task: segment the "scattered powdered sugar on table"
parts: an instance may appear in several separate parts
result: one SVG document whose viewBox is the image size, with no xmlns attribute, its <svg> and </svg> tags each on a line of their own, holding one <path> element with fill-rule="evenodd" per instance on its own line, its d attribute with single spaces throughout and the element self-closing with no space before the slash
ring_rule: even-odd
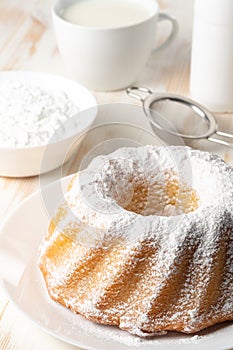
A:
<svg viewBox="0 0 233 350">
<path fill-rule="evenodd" d="M 78 113 L 79 109 L 71 100 L 64 91 L 56 89 L 45 88 L 35 84 L 12 80 L 6 80 L 0 84 L 0 121 L 1 125 L 0 132 L 0 147 L 13 148 L 29 147 L 45 145 L 50 142 L 55 142 L 68 135 L 72 128 L 67 122 Z"/>
</svg>

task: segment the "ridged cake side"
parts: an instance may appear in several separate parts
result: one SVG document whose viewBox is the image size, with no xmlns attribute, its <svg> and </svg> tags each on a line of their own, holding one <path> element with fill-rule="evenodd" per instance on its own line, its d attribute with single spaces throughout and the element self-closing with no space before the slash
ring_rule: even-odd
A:
<svg viewBox="0 0 233 350">
<path fill-rule="evenodd" d="M 45 240 L 43 247 L 43 252 L 40 258 L 40 267 L 45 279 L 48 291 L 52 299 L 71 309 L 72 311 L 83 315 L 90 320 L 105 324 L 116 325 L 134 334 L 143 335 L 170 330 L 193 333 L 219 322 L 233 319 L 233 306 L 232 299 L 233 291 L 232 262 L 233 252 L 233 236 L 231 219 L 227 224 L 225 219 L 217 218 L 219 222 L 218 230 L 211 234 L 206 234 L 201 228 L 203 222 L 186 228 L 185 232 L 174 232 L 173 235 L 180 234 L 177 245 L 164 244 L 164 240 L 137 242 L 126 248 L 120 243 L 107 248 L 87 248 L 68 237 L 56 231 L 55 224 L 51 223 L 48 236 Z"/>
<path fill-rule="evenodd" d="M 149 336 L 167 331 L 178 331 L 186 333 L 194 333 L 214 324 L 233 319 L 233 244 L 232 187 L 228 186 L 229 179 L 232 179 L 232 170 L 222 161 L 209 155 L 194 152 L 189 150 L 190 157 L 208 158 L 208 163 L 214 159 L 217 163 L 217 167 L 209 170 L 208 176 L 212 174 L 220 179 L 226 174 L 221 186 L 228 188 L 228 192 L 224 194 L 219 182 L 211 195 L 213 202 L 198 208 L 190 206 L 193 211 L 182 215 L 166 216 L 153 215 L 145 216 L 138 214 L 133 218 L 140 220 L 141 226 L 131 226 L 143 230 L 136 235 L 137 239 L 130 239 L 121 232 L 122 226 L 103 226 L 102 215 L 99 221 L 97 213 L 91 213 L 91 217 L 82 215 L 85 222 L 77 220 L 76 226 L 68 225 L 70 218 L 70 205 L 75 205 L 76 212 L 84 210 L 75 176 L 68 190 L 78 195 L 72 197 L 74 202 L 68 203 L 71 197 L 67 196 L 67 202 L 61 205 L 50 225 L 47 236 L 41 246 L 39 265 L 44 277 L 49 294 L 55 301 L 95 322 L 117 326 L 139 336 Z M 85 227 L 86 223 L 95 231 L 94 223 L 98 223 L 98 231 L 101 227 L 101 244 L 82 244 L 83 238 L 89 234 Z M 193 192 L 188 190 L 193 200 Z M 175 202 L 175 196 L 169 204 Z M 209 177 L 206 181 L 212 181 Z M 119 215 L 121 222 L 123 217 Z"/>
</svg>

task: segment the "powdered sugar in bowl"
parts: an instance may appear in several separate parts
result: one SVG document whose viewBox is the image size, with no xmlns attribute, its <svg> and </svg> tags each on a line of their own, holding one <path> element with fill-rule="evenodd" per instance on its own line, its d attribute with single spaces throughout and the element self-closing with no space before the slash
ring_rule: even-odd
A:
<svg viewBox="0 0 233 350">
<path fill-rule="evenodd" d="M 50 171 L 62 165 L 65 160 L 68 160 L 78 145 L 76 141 L 79 136 L 84 134 L 94 121 L 97 113 L 97 107 L 95 98 L 90 94 L 88 90 L 75 82 L 58 76 L 40 73 L 18 71 L 0 72 L 0 120 L 1 124 L 0 133 L 0 176 L 18 177 L 31 176 Z M 46 160 L 44 160 L 42 155 L 46 152 Z M 78 113 L 85 111 L 85 113 Z"/>
</svg>

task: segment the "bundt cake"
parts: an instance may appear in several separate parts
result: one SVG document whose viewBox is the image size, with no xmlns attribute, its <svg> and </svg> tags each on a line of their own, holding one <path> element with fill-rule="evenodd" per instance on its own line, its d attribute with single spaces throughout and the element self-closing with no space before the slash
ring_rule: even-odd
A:
<svg viewBox="0 0 233 350">
<path fill-rule="evenodd" d="M 39 266 L 43 274 L 49 295 L 55 301 L 95 322 L 108 325 L 115 325 L 133 334 L 141 336 L 150 336 L 168 331 L 178 331 L 186 333 L 194 333 L 217 323 L 233 319 L 233 169 L 217 156 L 185 147 L 162 147 L 147 146 L 135 148 L 122 148 L 109 155 L 101 156 L 94 159 L 87 169 L 74 176 L 69 186 L 64 200 L 60 205 L 55 216 L 51 221 L 47 234 L 40 248 Z"/>
</svg>

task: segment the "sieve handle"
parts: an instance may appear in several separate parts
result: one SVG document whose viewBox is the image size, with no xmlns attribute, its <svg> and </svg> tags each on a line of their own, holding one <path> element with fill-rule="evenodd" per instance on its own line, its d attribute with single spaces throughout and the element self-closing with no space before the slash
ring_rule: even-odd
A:
<svg viewBox="0 0 233 350">
<path fill-rule="evenodd" d="M 226 146 L 230 148 L 233 148 L 233 142 L 223 141 L 225 140 L 212 137 L 208 137 L 208 140 L 211 142 Z M 216 131 L 215 134 L 226 138 L 227 139 L 233 139 L 233 134 L 231 134 L 224 132 L 220 131 Z"/>
<path fill-rule="evenodd" d="M 144 101 L 148 96 L 149 95 L 153 93 L 150 89 L 143 87 L 134 86 L 127 88 L 127 90 L 126 91 L 129 96 L 138 100 L 143 103 Z M 138 94 L 132 91 L 137 91 L 142 94 Z"/>
<path fill-rule="evenodd" d="M 217 130 L 219 131 L 216 131 L 216 134 L 220 136 L 224 136 L 222 137 L 233 139 L 233 134 L 231 134 L 221 131 Z"/>
</svg>

